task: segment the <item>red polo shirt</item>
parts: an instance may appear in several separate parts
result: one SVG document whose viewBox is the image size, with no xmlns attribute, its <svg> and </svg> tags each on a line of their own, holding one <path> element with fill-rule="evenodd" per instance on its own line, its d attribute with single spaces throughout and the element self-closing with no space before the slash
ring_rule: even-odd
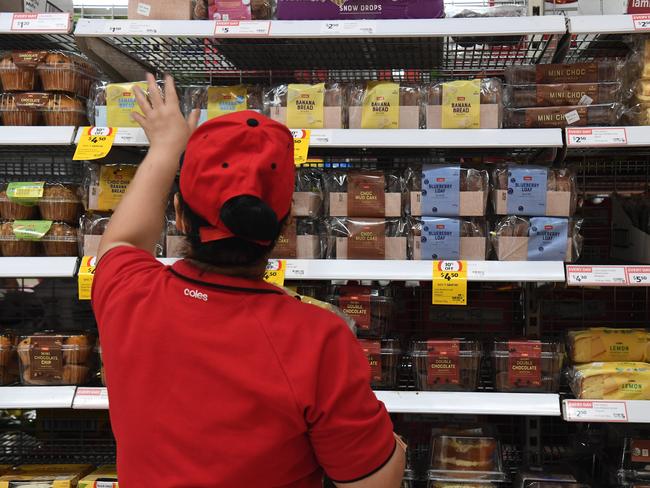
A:
<svg viewBox="0 0 650 488">
<path fill-rule="evenodd" d="M 222 276 L 200 270 L 184 260 L 168 268 L 141 249 L 123 246 L 107 252 L 96 269 L 93 291 L 93 305 L 100 332 L 106 377 L 109 390 L 111 422 L 116 439 L 120 485 L 129 488 L 156 486 L 160 488 L 238 488 L 251 487 L 320 488 L 323 470 L 335 481 L 354 481 L 374 473 L 390 459 L 395 447 L 390 417 L 369 386 L 369 367 L 354 337 L 342 321 L 327 311 L 302 303 L 266 282 Z"/>
</svg>

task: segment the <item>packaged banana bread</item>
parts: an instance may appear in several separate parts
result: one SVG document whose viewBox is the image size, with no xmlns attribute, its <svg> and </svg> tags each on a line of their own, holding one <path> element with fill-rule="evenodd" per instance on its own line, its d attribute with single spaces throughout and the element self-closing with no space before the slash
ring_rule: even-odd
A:
<svg viewBox="0 0 650 488">
<path fill-rule="evenodd" d="M 192 110 L 197 109 L 201 110 L 199 124 L 216 117 L 245 110 L 253 110 L 261 113 L 263 109 L 263 87 L 256 85 L 243 85 L 217 86 L 190 86 L 183 89 L 182 108 L 187 117 Z"/>
<path fill-rule="evenodd" d="M 85 166 L 85 172 L 83 190 L 83 202 L 86 210 L 105 212 L 115 210 L 137 170 L 138 165 L 132 164 L 105 164 L 91 163 Z"/>
<path fill-rule="evenodd" d="M 407 246 L 408 220 L 399 218 L 389 218 L 383 219 L 375 218 L 337 217 L 333 217 L 327 220 L 327 258 L 332 259 L 380 260 L 407 260 Z"/>
<path fill-rule="evenodd" d="M 578 219 L 572 219 L 552 217 L 533 217 L 527 218 L 515 216 L 508 216 L 497 221 L 494 230 L 491 234 L 492 244 L 499 261 L 558 261 L 573 262 L 579 257 L 582 247 L 583 238 L 579 233 L 582 221 Z"/>
<path fill-rule="evenodd" d="M 426 109 L 426 129 L 471 129 L 502 128 L 502 85 L 500 80 L 496 78 L 484 78 L 486 79 L 463 80 L 432 84 L 425 87 Z"/>
<path fill-rule="evenodd" d="M 586 363 L 596 361 L 647 361 L 650 357 L 650 332 L 644 329 L 589 328 L 581 330 L 573 330 L 568 332 L 567 339 L 570 359 L 576 363 Z"/>
<path fill-rule="evenodd" d="M 417 260 L 486 260 L 488 248 L 487 225 L 483 219 L 431 217 L 422 217 L 415 220 L 410 233 L 410 247 L 412 259 Z"/>
<path fill-rule="evenodd" d="M 409 204 L 410 214 L 417 217 L 422 216 L 450 216 L 479 217 L 485 215 L 489 191 L 489 179 L 487 170 L 472 168 L 464 168 L 459 165 L 437 164 L 425 164 L 421 168 L 409 169 L 406 174 L 406 184 L 410 192 Z"/>
<path fill-rule="evenodd" d="M 538 166 L 509 164 L 497 166 L 493 171 L 493 180 L 492 201 L 496 215 L 524 215 L 570 217 L 575 213 L 577 202 L 577 193 L 574 170 L 566 168 L 550 168 Z"/>
<path fill-rule="evenodd" d="M 368 217 L 372 218 L 391 217 L 401 217 L 405 199 L 404 182 L 402 175 L 398 173 L 378 170 L 355 170 L 351 171 L 339 170 L 334 170 L 326 172 L 324 178 L 327 195 L 328 214 L 333 217 Z"/>
<path fill-rule="evenodd" d="M 139 86 L 146 94 L 148 90 L 148 86 L 147 82 L 142 81 L 140 82 L 118 83 L 105 83 L 95 86 L 92 91 L 88 106 L 89 118 L 94 126 L 114 127 L 128 127 L 139 128 L 140 126 L 131 116 L 132 112 L 142 113 L 135 98 L 134 87 Z M 162 82 L 158 82 L 159 89 L 163 92 L 163 86 Z"/>
<path fill-rule="evenodd" d="M 593 362 L 574 366 L 569 370 L 569 374 L 571 390 L 577 398 L 584 399 L 629 400 L 650 400 L 650 364 L 642 362 Z"/>
<path fill-rule="evenodd" d="M 421 103 L 421 89 L 419 85 L 398 83 L 385 81 L 374 81 L 362 83 L 354 83 L 349 86 L 349 129 L 418 129 L 422 126 Z"/>
<path fill-rule="evenodd" d="M 269 117 L 291 128 L 312 129 L 338 129 L 345 128 L 344 91 L 342 84 L 332 83 L 320 83 L 315 85 L 303 84 L 296 84 L 280 85 L 267 92 L 264 99 L 265 107 Z"/>
</svg>

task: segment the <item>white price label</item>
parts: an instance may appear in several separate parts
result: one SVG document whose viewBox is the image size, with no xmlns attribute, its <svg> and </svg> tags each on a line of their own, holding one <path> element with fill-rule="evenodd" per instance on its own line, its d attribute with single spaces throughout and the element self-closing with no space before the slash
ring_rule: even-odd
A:
<svg viewBox="0 0 650 488">
<path fill-rule="evenodd" d="M 285 275 L 286 279 L 300 279 L 304 278 L 308 276 L 309 268 L 309 261 L 305 260 L 286 260 L 286 273 Z"/>
<path fill-rule="evenodd" d="M 578 105 L 584 106 L 588 106 L 592 104 L 593 103 L 593 99 L 586 94 L 584 94 L 581 98 L 578 103 Z"/>
<path fill-rule="evenodd" d="M 269 34 L 271 25 L 270 21 L 215 21 L 215 36 L 268 36 Z"/>
<path fill-rule="evenodd" d="M 73 404 L 74 408 L 87 409 L 107 409 L 109 403 L 107 389 L 105 388 L 85 388 L 79 387 L 76 392 Z"/>
<path fill-rule="evenodd" d="M 567 142 L 569 146 L 581 146 L 585 147 L 600 146 L 611 146 L 628 145 L 626 128 L 591 128 L 585 129 L 567 128 Z"/>
<path fill-rule="evenodd" d="M 321 27 L 321 33 L 326 34 L 333 34 L 346 36 L 351 35 L 371 35 L 376 33 L 377 29 L 376 23 L 371 21 L 325 21 Z"/>
<path fill-rule="evenodd" d="M 567 266 L 567 284 L 570 286 L 626 286 L 627 280 L 624 266 Z"/>
<path fill-rule="evenodd" d="M 70 32 L 71 24 L 71 16 L 67 13 L 16 13 L 12 15 L 11 32 L 59 32 L 66 33 Z"/>
<path fill-rule="evenodd" d="M 565 400 L 565 420 L 576 422 L 628 422 L 628 417 L 627 412 L 626 403 L 621 401 L 581 400 Z"/>
<path fill-rule="evenodd" d="M 148 144 L 148 140 L 145 133 L 143 129 L 139 128 L 118 128 L 115 138 L 114 145 L 144 145 Z"/>
<path fill-rule="evenodd" d="M 634 26 L 634 30 L 639 31 L 650 31 L 650 14 L 645 15 L 633 15 L 632 18 Z"/>
<path fill-rule="evenodd" d="M 316 130 L 312 130 L 310 138 L 312 146 L 316 144 L 320 144 L 325 145 L 330 144 L 332 140 L 331 136 L 329 132 Z"/>
<path fill-rule="evenodd" d="M 488 266 L 487 262 L 481 261 L 468 261 L 468 280 L 484 281 L 488 273 Z"/>
<path fill-rule="evenodd" d="M 151 36 L 161 34 L 161 21 L 139 20 L 116 20 L 114 21 L 108 21 L 104 23 L 103 30 L 104 34 L 118 36 L 116 35 L 135 36 Z"/>
<path fill-rule="evenodd" d="M 626 274 L 629 287 L 630 286 L 650 286 L 650 266 L 627 266 L 625 269 Z"/>
<path fill-rule="evenodd" d="M 567 124 L 571 125 L 579 121 L 580 120 L 580 116 L 577 110 L 573 110 L 565 114 L 564 116 L 567 122 Z"/>
</svg>

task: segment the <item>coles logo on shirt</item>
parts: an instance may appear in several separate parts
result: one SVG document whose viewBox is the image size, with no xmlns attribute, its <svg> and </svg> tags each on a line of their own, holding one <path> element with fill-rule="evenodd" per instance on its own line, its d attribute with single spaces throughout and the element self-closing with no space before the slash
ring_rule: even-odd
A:
<svg viewBox="0 0 650 488">
<path fill-rule="evenodd" d="M 207 302 L 208 300 L 208 295 L 201 292 L 197 290 L 191 290 L 185 287 L 184 291 L 184 295 L 193 298 Z"/>
</svg>

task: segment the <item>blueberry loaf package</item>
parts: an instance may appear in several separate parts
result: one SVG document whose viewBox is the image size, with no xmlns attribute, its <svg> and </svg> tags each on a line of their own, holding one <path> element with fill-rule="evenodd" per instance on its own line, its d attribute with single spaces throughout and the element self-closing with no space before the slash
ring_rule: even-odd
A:
<svg viewBox="0 0 650 488">
<path fill-rule="evenodd" d="M 409 247 L 412 259 L 417 260 L 486 260 L 488 249 L 487 224 L 483 219 L 477 218 L 422 217 L 414 220 L 409 236 Z"/>
</svg>

